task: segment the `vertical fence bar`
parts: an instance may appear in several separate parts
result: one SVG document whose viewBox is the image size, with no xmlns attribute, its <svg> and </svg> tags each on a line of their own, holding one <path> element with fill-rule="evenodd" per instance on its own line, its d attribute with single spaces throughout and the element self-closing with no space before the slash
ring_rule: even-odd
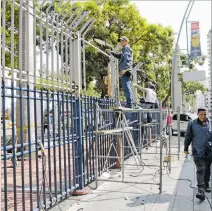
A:
<svg viewBox="0 0 212 211">
<path fill-rule="evenodd" d="M 52 115 L 53 131 L 53 155 L 54 159 L 53 157 L 54 167 L 54 189 L 56 201 L 57 201 L 57 191 L 58 193 L 57 188 L 57 158 L 56 160 L 57 156 L 56 149 L 57 148 L 57 144 L 56 144 L 58 139 L 57 139 L 55 126 L 56 125 L 55 118 L 55 92 L 53 92 L 52 107 Z"/>
<path fill-rule="evenodd" d="M 91 117 L 92 133 L 91 131 L 92 137 L 92 143 L 91 147 L 92 146 L 91 150 L 92 154 L 92 170 L 93 168 L 92 176 L 95 175 L 95 162 L 94 164 L 95 160 L 94 162 L 95 153 L 94 146 L 95 142 L 94 139 L 95 133 L 94 135 L 95 120 L 96 122 L 94 114 L 95 112 L 95 106 L 97 101 L 98 103 L 98 98 L 91 97 L 91 109 L 90 113 Z M 97 117 L 97 122 L 99 125 L 99 114 Z M 102 140 L 101 138 L 101 142 L 102 144 Z M 99 147 L 102 148 L 102 146 Z"/>
<path fill-rule="evenodd" d="M 37 204 L 37 208 L 38 208 L 40 204 L 39 185 L 39 172 L 38 156 L 38 136 L 37 131 L 38 133 L 37 126 L 38 128 L 37 121 L 37 96 L 36 79 L 37 74 L 36 71 L 36 41 L 37 43 L 36 36 L 37 25 L 36 20 L 36 0 L 33 0 L 33 15 L 34 13 L 33 20 L 33 38 L 34 62 L 34 116 L 35 134 L 35 145 L 36 167 L 35 172 L 36 170 L 36 180 Z"/>
<path fill-rule="evenodd" d="M 1 96 L 2 90 L 2 80 L 0 82 L 0 110 L 2 113 L 2 94 Z M 2 30 L 2 1 L 0 1 L 0 26 Z M 2 56 L 1 50 L 2 52 L 2 37 L 0 36 L 0 57 L 1 61 L 2 59 L 1 55 Z M 0 130 L 1 145 L 1 147 L 3 143 L 4 145 L 2 138 L 2 125 L 1 123 Z M 2 78 L 2 65 L 0 62 L 0 74 L 1 80 Z M 2 198 L 1 196 L 0 203 L 0 210 L 2 210 Z M 2 161 L 0 164 L 0 168 L 2 169 Z M 2 190 L 0 190 L 0 193 L 2 197 Z M 5 166 L 4 167 L 5 169 Z"/>
<path fill-rule="evenodd" d="M 95 175 L 94 173 L 95 177 L 94 175 L 95 181 L 95 186 L 97 190 L 98 186 L 98 172 L 99 174 L 98 169 L 99 171 L 98 164 L 98 160 L 99 162 L 98 155 L 98 151 L 99 139 L 98 141 L 99 135 L 97 134 L 95 134 L 95 168 L 94 166 L 95 170 Z M 97 117 L 99 116 L 99 112 L 97 104 L 97 103 L 96 101 L 95 112 L 95 131 L 98 131 L 98 124 Z"/>
<path fill-rule="evenodd" d="M 24 165 L 24 141 L 23 120 L 23 93 L 22 84 L 23 74 L 22 76 L 23 66 L 24 68 L 24 72 L 26 68 L 26 63 L 24 59 L 23 61 L 23 56 L 26 57 L 26 53 L 22 51 L 25 50 L 26 46 L 26 36 L 25 38 L 26 32 L 26 13 L 25 11 L 23 15 L 23 1 L 20 1 L 20 5 L 19 22 L 19 65 L 20 73 L 19 75 L 20 79 L 19 83 L 20 95 L 20 136 L 18 137 L 20 142 L 21 142 L 21 162 L 22 180 L 22 205 L 23 211 L 25 211 L 25 190 Z"/>
<path fill-rule="evenodd" d="M 46 206 L 46 188 L 45 190 L 46 184 L 45 176 L 46 170 L 44 164 L 45 158 L 46 157 L 42 156 L 42 181 L 41 185 L 42 183 L 42 187 L 41 190 L 39 186 L 40 194 L 41 194 L 42 189 L 43 191 L 43 202 L 39 202 L 41 203 L 44 204 L 45 208 Z M 42 145 L 45 146 L 44 127 L 44 111 L 43 107 L 44 99 L 44 95 L 43 97 L 44 93 L 43 88 L 41 88 L 41 137 Z M 42 209 L 43 207 L 43 206 L 42 204 Z"/>
<path fill-rule="evenodd" d="M 75 137 L 74 142 L 74 157 L 75 171 L 74 178 L 75 176 L 76 184 L 80 185 L 79 184 L 79 175 L 80 177 L 79 172 L 79 153 L 78 155 L 79 146 L 78 141 L 79 143 L 78 131 L 79 127 L 78 126 L 78 116 L 77 107 L 78 109 L 77 104 L 78 99 L 75 95 L 74 100 L 74 107 L 73 105 L 74 111 L 73 109 L 74 115 L 74 133 Z"/>
<path fill-rule="evenodd" d="M 75 127 L 75 115 L 74 110 L 75 112 L 75 106 L 74 108 L 75 100 L 76 100 L 73 96 L 72 94 L 71 96 L 71 116 L 73 117 L 71 121 L 72 135 L 72 157 L 73 173 L 73 184 L 75 188 L 76 186 L 76 169 L 75 162 L 76 164 L 75 157 L 75 143 L 76 145 L 75 138 L 76 135 L 75 130 L 76 132 Z"/>
<path fill-rule="evenodd" d="M 60 106 L 61 108 L 60 93 L 58 90 L 57 94 L 57 98 L 58 112 L 58 133 L 59 149 L 59 180 L 60 190 L 60 194 L 62 194 L 62 173 L 61 158 L 61 110 Z"/>
<path fill-rule="evenodd" d="M 181 137 L 180 124 L 180 107 L 177 107 L 177 124 L 178 138 L 178 160 L 180 160 L 180 141 Z"/>
<path fill-rule="evenodd" d="M 163 167 L 163 136 L 162 132 L 163 128 L 163 116 L 162 105 L 162 101 L 160 104 L 160 178 L 159 191 L 161 195 L 162 191 L 162 183 L 163 181 L 162 182 L 163 169 L 162 171 Z"/>
<path fill-rule="evenodd" d="M 85 170 L 85 140 L 84 142 L 85 138 L 85 133 L 84 124 L 85 126 L 84 121 L 84 114 L 83 110 L 84 106 L 84 96 L 82 96 L 80 97 L 81 103 L 81 126 L 82 130 L 81 128 L 82 134 L 82 174 L 83 176 L 82 181 L 85 187 L 86 182 L 85 179 L 86 179 Z"/>
<path fill-rule="evenodd" d="M 44 53 L 43 52 L 43 27 L 42 20 L 43 18 L 42 13 L 43 15 L 42 6 L 44 5 L 41 5 L 40 10 L 41 19 L 40 22 L 40 78 L 41 90 L 40 95 L 41 95 L 40 99 L 41 109 L 41 137 L 40 142 L 41 140 L 43 147 L 44 145 L 44 114 L 43 116 L 44 112 L 43 106 L 44 100 L 43 96 L 44 94 L 44 90 L 43 92 L 44 87 L 43 78 L 44 80 L 43 62 Z M 42 184 L 42 189 L 40 189 L 40 185 L 39 180 L 37 180 L 38 184 L 37 183 L 37 188 L 39 192 L 39 196 L 38 194 L 39 200 L 39 209 L 41 205 L 43 210 L 43 202 L 45 207 L 46 207 L 46 191 L 44 187 L 46 187 L 45 174 L 45 170 L 43 164 L 42 166 L 42 180 L 41 184 Z M 41 201 L 41 192 L 43 188 L 43 201 Z M 39 169 L 37 165 L 37 177 L 39 174 Z M 44 163 L 43 156 L 42 157 L 42 164 Z"/>
<path fill-rule="evenodd" d="M 87 182 L 89 182 L 90 173 L 89 170 L 89 155 L 88 157 L 89 153 L 88 136 L 88 124 L 87 109 L 87 96 L 85 96 L 84 106 L 85 124 L 85 137 L 86 153 L 86 162 L 85 160 L 86 164 L 85 163 L 86 167 L 86 174 L 85 178 L 87 178 Z"/>
<path fill-rule="evenodd" d="M 91 100 L 89 99 L 91 99 L 88 95 L 88 102 L 87 100 L 88 105 L 87 108 L 87 112 L 86 112 L 88 116 L 88 121 L 89 131 L 89 135 L 88 142 L 89 140 L 88 154 L 89 152 L 88 156 L 89 160 L 90 173 L 91 177 L 93 175 L 92 172 L 92 167 L 91 152 L 92 141 L 91 136 L 91 120 L 90 115 L 89 113 L 91 104 Z"/>
<path fill-rule="evenodd" d="M 81 99 L 79 98 L 77 98 L 76 103 L 77 120 L 77 129 L 78 145 L 77 153 L 78 155 L 78 162 L 79 178 L 79 188 L 82 189 L 84 188 L 83 177 L 84 179 L 83 170 L 83 159 L 82 152 L 83 154 L 82 150 L 83 148 L 82 143 L 83 145 L 82 138 L 82 122 L 81 105 Z"/>
<path fill-rule="evenodd" d="M 67 136 L 68 152 L 68 188 L 71 189 L 71 183 L 72 185 L 71 178 L 71 160 L 70 151 L 71 153 L 70 145 L 71 141 L 70 137 L 70 133 L 71 131 L 72 133 L 72 129 L 70 132 L 70 115 L 69 102 L 70 95 L 68 93 L 66 96 L 66 105 L 67 121 L 66 127 L 67 129 Z"/>
<path fill-rule="evenodd" d="M 29 156 L 29 177 L 30 195 L 30 210 L 33 210 L 32 191 L 32 159 L 31 148 L 32 150 L 31 141 L 31 126 L 30 109 L 30 74 L 29 76 L 30 70 L 30 61 L 28 57 L 26 67 L 28 71 L 27 72 L 27 110 L 28 128 L 28 132 Z M 30 6 L 28 1 L 27 3 L 27 29 L 26 31 L 28 39 L 25 41 L 27 42 L 26 49 L 26 55 L 29 55 L 29 45 L 30 39 L 29 35 L 31 34 L 30 31 L 30 16 L 29 12 Z M 34 51 L 33 52 L 34 54 Z"/>
<path fill-rule="evenodd" d="M 65 128 L 66 130 L 65 123 L 65 109 L 64 102 L 65 104 L 64 90 L 62 93 L 62 117 L 63 133 L 63 151 L 64 167 L 63 165 L 64 169 L 64 186 L 66 194 L 66 198 L 67 196 L 67 173 L 66 166 L 67 168 L 66 163 L 66 133 Z M 66 110 L 66 115 L 68 115 L 67 112 Z"/>
<path fill-rule="evenodd" d="M 45 112 L 46 118 L 44 117 L 47 122 L 47 128 L 46 126 L 47 133 L 48 159 L 48 173 L 49 183 L 48 181 L 49 186 L 48 188 L 50 193 L 52 192 L 51 181 L 51 149 L 50 130 L 50 120 L 49 115 L 50 117 L 49 106 L 50 103 L 49 98 L 49 87 L 51 87 L 49 83 L 50 76 L 49 63 L 49 51 L 53 50 L 50 45 L 51 45 L 50 41 L 48 40 L 50 39 L 49 36 L 49 13 L 48 9 L 51 7 L 48 7 L 46 11 L 46 41 L 45 45 L 46 49 L 46 73 L 45 71 L 46 77 L 46 83 L 47 91 L 46 95 L 47 99 L 46 103 L 47 105 L 47 112 Z M 45 170 L 45 176 L 44 174 L 45 181 L 47 178 L 46 173 L 47 175 L 46 168 Z M 52 200 L 50 197 L 50 208 L 52 205 Z M 45 168 L 47 164 L 46 159 L 45 158 Z M 51 76 L 52 82 L 53 80 L 53 73 Z M 44 135 L 46 138 L 46 135 L 44 131 Z M 45 204 L 45 208 L 46 207 L 46 203 Z M 53 52 L 50 53 L 53 54 Z M 46 122 L 43 123 L 46 124 Z M 43 188 L 46 189 L 46 187 Z M 46 195 L 44 197 L 46 198 Z M 45 200 L 45 201 L 46 202 L 46 199 Z M 47 181 L 46 182 L 47 184 Z"/>
<path fill-rule="evenodd" d="M 2 93 L 2 97 L 1 95 L 2 101 L 2 111 L 0 112 L 3 112 L 2 119 L 3 117 L 3 137 L 4 155 L 4 201 L 5 207 L 4 205 L 5 210 L 8 210 L 8 197 L 7 192 L 8 194 L 7 187 L 7 162 L 6 155 L 7 157 L 6 144 L 7 146 L 6 139 L 6 131 L 5 112 L 5 106 L 6 108 L 5 101 L 5 81 L 5 50 L 6 38 L 5 40 L 6 30 L 6 1 L 3 1 L 2 8 L 2 59 L 1 57 L 2 63 L 2 87 L 1 85 Z M 16 175 L 14 171 L 13 172 L 14 198 L 14 210 L 16 211 L 17 209 L 16 198 Z M 13 157 L 15 157 L 15 152 L 14 154 L 13 152 Z M 13 146 L 15 146 L 14 144 Z M 12 151 L 14 152 L 14 150 Z M 1 138 L 2 140 L 2 137 Z"/>
<path fill-rule="evenodd" d="M 51 168 L 51 143 L 50 128 L 50 112 L 49 108 L 50 102 L 49 96 L 51 92 L 48 89 L 47 91 L 47 129 L 46 127 L 47 131 L 48 151 L 48 173 L 49 179 L 48 186 L 49 186 L 48 188 L 50 193 L 52 193 L 52 189 L 51 185 L 52 183 Z M 51 202 L 50 206 L 52 206 L 52 200 L 50 197 L 50 204 Z M 47 177 L 45 174 L 45 179 L 47 179 Z M 47 165 L 46 162 L 45 165 Z M 45 173 L 47 173 L 46 171 Z"/>
</svg>

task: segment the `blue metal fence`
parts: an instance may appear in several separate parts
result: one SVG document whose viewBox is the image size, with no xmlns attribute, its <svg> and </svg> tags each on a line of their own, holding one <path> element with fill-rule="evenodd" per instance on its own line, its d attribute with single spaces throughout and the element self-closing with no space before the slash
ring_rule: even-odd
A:
<svg viewBox="0 0 212 211">
<path fill-rule="evenodd" d="M 107 155 L 112 140 L 117 147 L 118 143 L 111 135 L 101 136 L 97 145 L 94 132 L 96 125 L 107 125 L 108 130 L 114 128 L 116 116 L 110 112 L 106 112 L 97 116 L 96 109 L 98 107 L 107 109 L 115 104 L 112 99 L 101 99 L 93 97 L 81 96 L 70 94 L 80 92 L 82 78 L 81 63 L 81 55 L 82 28 L 87 31 L 90 25 L 85 12 L 80 17 L 73 4 L 68 11 L 64 12 L 68 5 L 69 1 L 57 1 L 58 5 L 54 5 L 55 1 L 44 0 L 38 5 L 36 0 L 28 1 L 1 1 L 2 38 L 1 59 L 1 121 L 1 149 L 2 177 L 2 211 L 23 211 L 48 210 L 71 195 L 73 190 L 80 189 L 95 180 L 96 165 L 95 160 L 95 146 L 103 155 Z M 133 124 L 133 137 L 136 145 L 139 137 L 138 121 Z M 106 158 L 99 160 L 97 168 L 99 173 L 103 170 Z M 110 159 L 106 167 L 113 167 L 118 163 L 115 159 Z M 125 154 L 127 155 L 131 152 L 127 148 Z M 111 157 L 115 152 L 111 150 Z M 136 113 L 135 120 L 139 118 Z M 71 13 L 72 19 L 68 17 Z M 62 4 L 62 9 L 58 10 Z"/>
<path fill-rule="evenodd" d="M 76 97 L 71 94 L 63 92 L 55 92 L 40 90 L 22 89 L 6 86 L 2 83 L 2 89 L 3 139 L 3 144 L 1 147 L 1 158 L 4 170 L 2 176 L 3 180 L 2 205 L 3 210 L 42 210 L 41 208 L 47 209 L 59 202 L 70 196 L 72 191 L 77 188 L 81 189 L 88 184 L 95 180 L 94 171 L 95 173 L 95 138 L 94 134 L 96 118 L 96 106 L 107 108 L 114 105 L 113 100 L 107 99 L 100 99 L 93 97 Z M 25 105 L 28 113 L 25 121 L 23 118 L 17 119 L 15 117 L 17 102 L 23 105 L 19 112 L 22 117 Z M 101 141 L 100 149 L 106 153 L 109 146 L 109 137 L 105 137 Z M 8 122 L 6 119 L 6 105 L 9 101 L 11 105 L 11 109 L 9 113 L 12 117 Z M 111 122 L 112 117 L 108 115 L 109 116 L 99 117 L 99 121 L 106 121 Z M 101 172 L 102 164 L 101 162 L 98 167 Z M 16 125 L 22 125 L 19 129 Z M 31 98 L 30 93 L 34 93 Z"/>
</svg>

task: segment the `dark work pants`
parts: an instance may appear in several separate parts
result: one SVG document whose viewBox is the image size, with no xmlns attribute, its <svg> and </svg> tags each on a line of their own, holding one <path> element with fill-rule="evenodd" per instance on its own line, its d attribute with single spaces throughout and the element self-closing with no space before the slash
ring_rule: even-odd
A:
<svg viewBox="0 0 212 211">
<path fill-rule="evenodd" d="M 196 170 L 197 180 L 197 184 L 198 188 L 204 188 L 209 185 L 210 175 L 210 168 L 212 161 L 212 159 L 205 159 L 194 157 L 194 161 L 196 166 L 197 172 Z"/>
<path fill-rule="evenodd" d="M 122 89 L 124 92 L 126 100 L 126 107 L 131 108 L 133 107 L 134 99 L 133 92 L 131 86 L 131 78 L 125 75 L 123 75 L 122 77 L 121 75 Z"/>
<path fill-rule="evenodd" d="M 208 159 L 206 161 L 205 178 L 204 176 L 205 184 L 207 186 L 211 185 L 209 183 L 210 179 L 211 171 L 212 158 Z"/>
</svg>

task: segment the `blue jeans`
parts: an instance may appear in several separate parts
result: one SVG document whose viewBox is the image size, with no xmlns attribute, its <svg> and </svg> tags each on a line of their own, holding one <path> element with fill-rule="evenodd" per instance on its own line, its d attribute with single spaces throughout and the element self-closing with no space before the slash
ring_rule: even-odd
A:
<svg viewBox="0 0 212 211">
<path fill-rule="evenodd" d="M 133 106 L 133 93 L 131 87 L 131 82 L 130 77 L 128 77 L 124 75 L 122 77 L 121 75 L 122 89 L 124 92 L 126 99 L 126 105 L 128 108 L 132 108 Z"/>
</svg>

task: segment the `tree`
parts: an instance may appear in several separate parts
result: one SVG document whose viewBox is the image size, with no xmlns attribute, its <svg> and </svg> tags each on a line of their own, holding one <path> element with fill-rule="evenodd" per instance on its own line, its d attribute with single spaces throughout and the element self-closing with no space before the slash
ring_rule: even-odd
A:
<svg viewBox="0 0 212 211">
<path fill-rule="evenodd" d="M 116 46 L 118 37 L 125 35 L 130 38 L 130 44 L 134 53 L 134 66 L 139 62 L 143 62 L 142 71 L 138 73 L 138 78 L 142 83 L 150 80 L 156 83 L 157 87 L 157 93 L 161 101 L 164 100 L 170 95 L 169 90 L 171 65 L 170 64 L 169 59 L 172 54 L 173 38 L 173 30 L 169 27 L 163 27 L 162 25 L 152 24 L 148 24 L 146 20 L 140 16 L 139 12 L 136 8 L 136 6 L 130 3 L 129 0 L 121 0 L 117 1 L 111 0 L 93 0 L 86 2 L 77 2 L 74 8 L 80 8 L 78 12 L 85 10 L 90 12 L 86 19 L 93 17 L 96 21 L 91 30 L 87 34 L 85 38 L 104 51 L 109 47 L 101 45 L 94 40 L 100 39 L 108 43 L 112 46 Z M 108 62 L 108 58 L 102 55 L 90 46 L 86 46 L 86 80 L 88 84 L 93 80 L 97 81 L 95 89 L 99 92 L 105 93 L 106 88 L 104 84 L 104 78 L 106 74 L 106 69 Z M 17 30 L 15 37 L 17 49 L 18 49 L 18 10 L 14 12 L 17 13 L 15 23 Z M 56 0 L 50 10 L 49 17 L 52 21 L 52 16 L 51 12 L 55 9 L 59 2 L 60 1 Z M 11 15 L 8 8 L 7 27 L 8 33 L 10 33 L 10 21 Z M 43 31 L 43 47 L 46 51 L 46 31 L 44 26 Z M 46 3 L 43 8 L 44 13 L 49 4 L 50 3 Z M 37 20 L 37 32 L 39 36 L 39 21 Z M 66 49 L 61 49 L 61 43 L 59 43 L 60 48 L 59 50 L 60 54 Z M 67 2 L 64 2 L 57 12 L 59 12 Z M 64 11 L 67 12 L 71 6 L 71 2 Z M 51 37 L 51 28 L 49 32 L 48 42 Z M 12 34 L 8 34 L 8 47 L 11 35 Z M 37 43 L 38 47 L 40 45 L 38 37 Z M 7 57 L 9 61 L 11 56 L 9 54 Z M 7 66 L 11 66 L 8 61 Z M 64 19 L 67 20 L 69 15 Z M 70 14 L 71 15 L 73 13 L 74 9 Z M 39 4 L 37 6 L 39 10 Z"/>
<path fill-rule="evenodd" d="M 130 44 L 133 50 L 134 56 L 134 63 L 143 62 L 144 64 L 142 68 L 143 71 L 138 73 L 138 78 L 142 83 L 148 80 L 155 82 L 157 80 L 157 90 L 160 100 L 166 99 L 168 94 L 170 96 L 169 88 L 170 90 L 170 74 L 171 68 L 169 59 L 172 53 L 173 39 L 173 30 L 169 27 L 163 27 L 162 25 L 152 24 L 148 24 L 146 20 L 140 16 L 139 12 L 136 8 L 136 6 L 130 3 L 129 0 L 121 0 L 117 1 L 111 0 L 97 1 L 82 2 L 78 2 L 75 7 L 81 9 L 78 11 L 86 10 L 90 12 L 87 18 L 94 17 L 96 21 L 92 29 L 87 34 L 85 38 L 91 42 L 102 50 L 105 51 L 107 47 L 96 42 L 96 38 L 104 41 L 112 46 L 116 46 L 118 38 L 124 35 L 130 37 Z M 90 46 L 86 46 L 86 80 L 88 84 L 93 80 L 97 80 L 96 89 L 99 92 L 105 93 L 104 77 L 106 76 L 106 69 L 108 62 L 108 58 L 98 52 Z M 56 1 L 52 9 L 57 5 Z M 152 53 L 152 57 L 148 56 Z M 60 53 L 63 51 L 60 48 Z"/>
</svg>

